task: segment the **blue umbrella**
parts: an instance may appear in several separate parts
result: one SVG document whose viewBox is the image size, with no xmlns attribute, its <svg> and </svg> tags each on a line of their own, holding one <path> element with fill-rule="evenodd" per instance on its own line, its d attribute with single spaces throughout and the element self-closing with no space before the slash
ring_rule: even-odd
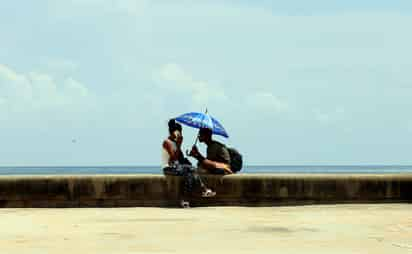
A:
<svg viewBox="0 0 412 254">
<path fill-rule="evenodd" d="M 175 119 L 176 121 L 191 127 L 199 129 L 202 128 L 207 128 L 211 129 L 213 134 L 219 135 L 228 138 L 229 136 L 223 126 L 214 118 L 209 115 L 206 110 L 206 113 L 192 112 L 184 114 L 179 116 Z"/>
</svg>

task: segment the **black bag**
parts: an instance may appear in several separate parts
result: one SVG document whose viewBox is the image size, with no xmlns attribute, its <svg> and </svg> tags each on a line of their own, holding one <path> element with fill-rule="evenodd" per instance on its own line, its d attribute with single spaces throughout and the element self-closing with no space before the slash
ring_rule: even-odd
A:
<svg viewBox="0 0 412 254">
<path fill-rule="evenodd" d="M 230 156 L 231 165 L 231 169 L 233 173 L 239 172 L 242 169 L 243 163 L 242 155 L 234 148 L 227 148 L 228 151 Z"/>
</svg>

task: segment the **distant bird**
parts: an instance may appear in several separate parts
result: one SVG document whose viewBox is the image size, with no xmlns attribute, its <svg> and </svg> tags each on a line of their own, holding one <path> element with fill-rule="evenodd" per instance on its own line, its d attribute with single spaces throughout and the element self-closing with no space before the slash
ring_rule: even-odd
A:
<svg viewBox="0 0 412 254">
<path fill-rule="evenodd" d="M 72 139 L 72 143 L 76 143 L 77 142 L 76 139 Z"/>
</svg>

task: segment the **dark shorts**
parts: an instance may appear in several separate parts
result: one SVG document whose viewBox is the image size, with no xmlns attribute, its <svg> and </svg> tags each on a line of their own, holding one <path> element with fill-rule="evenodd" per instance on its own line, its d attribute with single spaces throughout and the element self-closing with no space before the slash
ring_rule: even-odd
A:
<svg viewBox="0 0 412 254">
<path fill-rule="evenodd" d="M 179 176 L 183 177 L 183 190 L 184 190 L 183 194 L 185 195 L 189 195 L 193 190 L 193 189 L 203 185 L 203 184 L 199 176 L 194 174 L 194 168 L 190 165 L 176 165 L 178 166 L 171 167 L 167 167 L 163 168 L 163 171 L 165 175 L 174 176 Z"/>
<path fill-rule="evenodd" d="M 178 165 L 176 166 L 163 168 L 163 171 L 165 175 L 180 176 L 185 176 L 189 174 L 194 172 L 194 168 L 190 165 Z"/>
</svg>

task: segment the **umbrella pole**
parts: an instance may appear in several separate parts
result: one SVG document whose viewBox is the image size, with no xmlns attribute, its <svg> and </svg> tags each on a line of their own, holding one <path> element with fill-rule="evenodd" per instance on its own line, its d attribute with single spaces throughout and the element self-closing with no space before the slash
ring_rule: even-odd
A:
<svg viewBox="0 0 412 254">
<path fill-rule="evenodd" d="M 196 146 L 199 138 L 197 135 L 197 137 L 194 144 L 193 144 L 192 148 Z M 189 156 L 189 150 L 186 150 L 186 155 Z"/>
<path fill-rule="evenodd" d="M 193 147 L 196 146 L 199 138 L 199 135 L 197 135 L 195 142 L 193 146 Z M 206 115 L 208 113 L 208 109 L 206 107 L 205 112 Z"/>
<path fill-rule="evenodd" d="M 198 135 L 193 146 L 196 146 L 199 139 Z"/>
<path fill-rule="evenodd" d="M 197 136 L 194 143 L 192 147 L 195 147 L 197 144 L 199 139 L 199 135 L 197 135 Z M 206 107 L 205 114 L 209 113 L 208 112 L 208 109 Z M 189 152 L 187 149 L 186 152 L 187 156 L 189 156 Z"/>
</svg>

